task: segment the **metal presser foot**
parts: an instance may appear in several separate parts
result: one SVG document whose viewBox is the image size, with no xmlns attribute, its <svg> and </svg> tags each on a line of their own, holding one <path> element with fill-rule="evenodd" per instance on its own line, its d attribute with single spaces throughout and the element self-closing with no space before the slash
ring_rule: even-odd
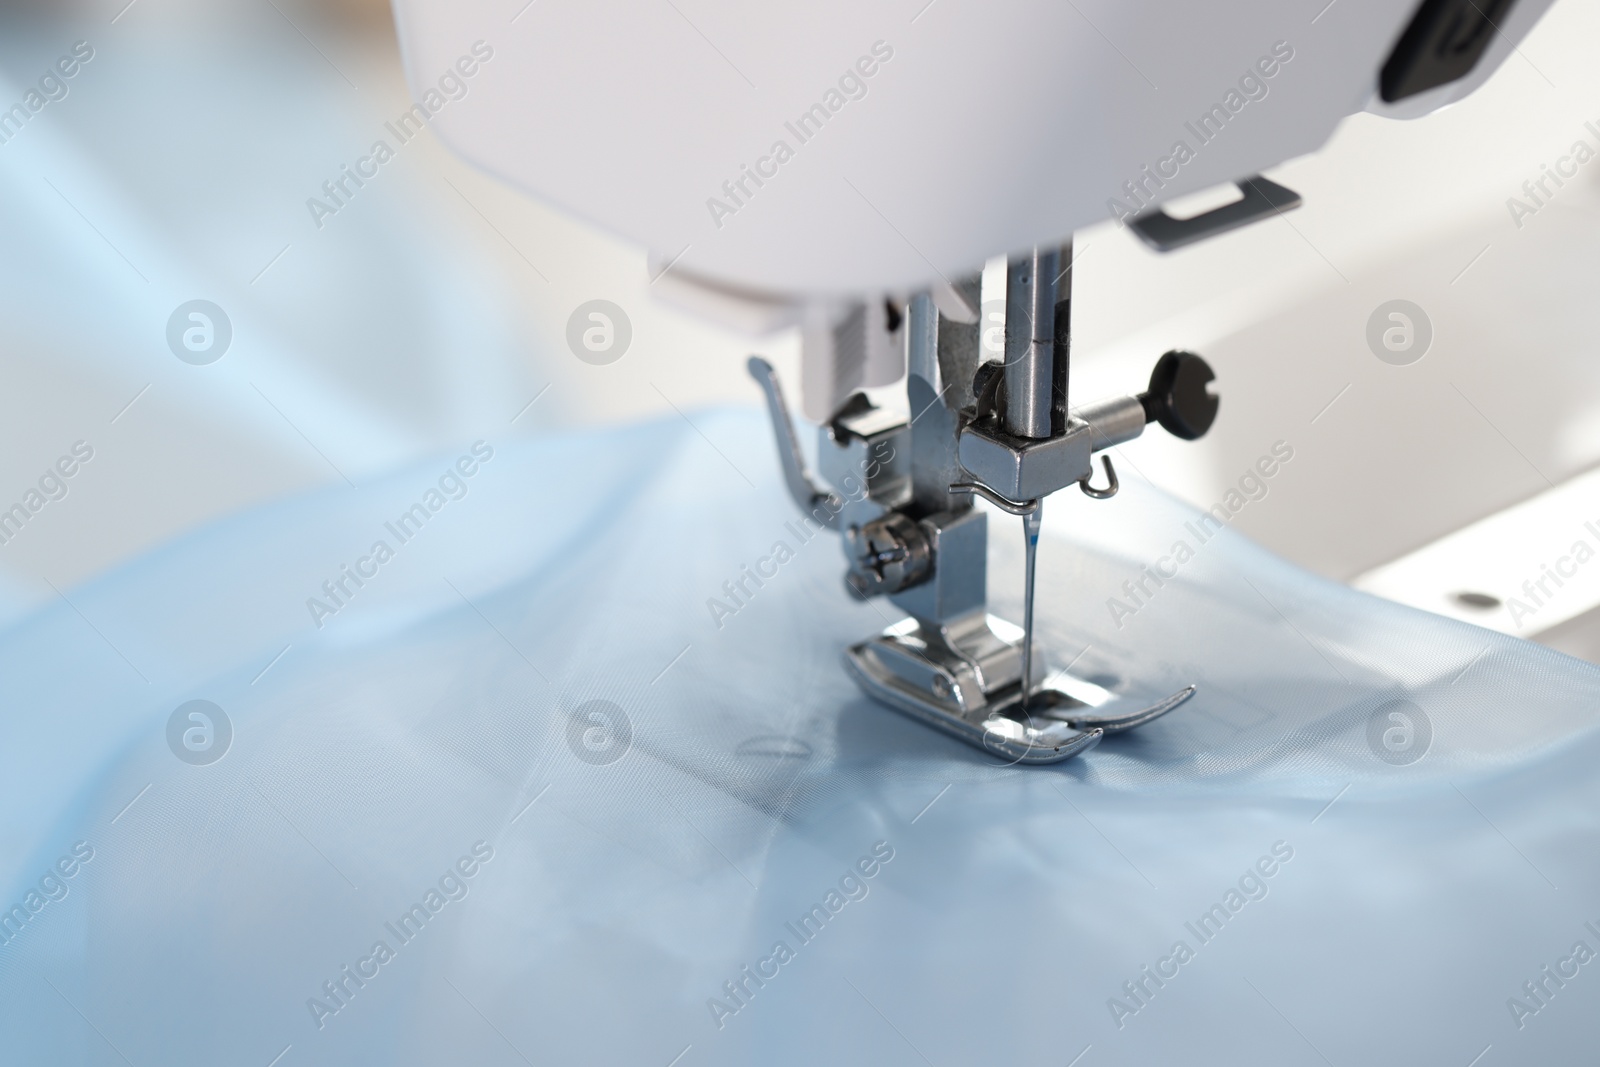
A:
<svg viewBox="0 0 1600 1067">
<path fill-rule="evenodd" d="M 1092 749 L 1106 733 L 1118 733 L 1150 722 L 1185 702 L 1195 691 L 1193 684 L 1152 703 L 1132 699 L 1062 670 L 1042 683 L 1036 670 L 1032 637 L 1037 546 L 1042 514 L 1042 500 L 1025 505 L 1001 497 L 976 482 L 952 486 L 951 493 L 977 492 L 1005 511 L 1023 515 L 1025 550 L 1024 626 L 1020 628 L 986 612 L 931 629 L 912 617 L 847 650 L 846 663 L 868 694 L 924 722 L 1017 763 L 1054 763 Z M 1119 488 L 1109 458 L 1102 457 L 1110 485 L 1096 490 L 1083 483 L 1084 492 L 1106 498 Z"/>
<path fill-rule="evenodd" d="M 1090 498 L 1109 499 L 1119 488 L 1109 456 L 1101 456 L 1107 484 L 1092 486 L 1092 454 L 1138 436 L 1152 420 L 1181 438 L 1196 439 L 1209 429 L 1220 403 L 1206 388 L 1215 375 L 1198 355 L 1170 351 L 1157 362 L 1147 392 L 1067 408 L 1071 245 L 1014 259 L 1008 269 L 1004 363 L 981 363 L 978 336 L 979 283 L 976 277 L 945 291 L 914 295 L 906 309 L 879 319 L 905 335 L 909 420 L 871 405 L 864 394 L 851 395 L 820 430 L 819 461 L 824 477 L 843 492 L 817 488 L 805 470 L 782 391 L 769 364 L 753 356 L 749 368 L 766 392 L 788 488 L 808 520 L 844 534 L 848 592 L 861 599 L 883 594 L 910 617 L 847 649 L 846 664 L 868 695 L 914 718 L 1014 763 L 1053 763 L 1091 750 L 1105 735 L 1142 726 L 1181 705 L 1196 691 L 1192 684 L 1153 702 L 1116 692 L 1066 672 L 1048 674 L 1033 642 L 1035 568 L 1043 498 L 1074 483 Z M 978 498 L 1023 519 L 1026 557 L 1023 626 L 987 613 L 987 516 L 973 505 Z M 827 355 L 848 364 L 863 341 L 857 315 L 846 317 Z"/>
<path fill-rule="evenodd" d="M 1105 734 L 1124 731 L 1150 722 L 1185 702 L 1195 691 L 1193 684 L 1151 704 L 1117 695 L 1092 682 L 1061 672 L 1045 684 L 1035 683 L 1023 701 L 1019 660 L 1024 635 L 1017 627 L 989 614 L 975 624 L 965 643 L 948 632 L 927 632 L 915 619 L 908 619 L 847 650 L 846 663 L 867 694 L 923 722 L 1016 763 L 1054 763 L 1093 749 Z"/>
</svg>

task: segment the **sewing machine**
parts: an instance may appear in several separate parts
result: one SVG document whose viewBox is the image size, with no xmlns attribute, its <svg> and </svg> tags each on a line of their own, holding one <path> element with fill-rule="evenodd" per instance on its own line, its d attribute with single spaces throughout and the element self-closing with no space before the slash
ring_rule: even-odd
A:
<svg viewBox="0 0 1600 1067">
<path fill-rule="evenodd" d="M 1549 5 L 1549 0 L 1245 0 L 1225 6 L 1144 2 L 980 5 L 944 0 L 880 9 L 834 1 L 751 15 L 740 8 L 668 3 L 563 9 L 531 4 L 511 14 L 487 1 L 394 0 L 410 81 L 437 133 L 470 161 L 652 250 L 652 286 L 664 298 L 755 334 L 796 326 L 802 338 L 802 411 L 819 426 L 820 486 L 809 475 L 781 386 L 766 360 L 749 361 L 769 405 L 787 486 L 808 520 L 842 534 L 849 595 L 887 598 L 908 618 L 849 648 L 845 662 L 866 691 L 884 703 L 1015 762 L 1057 762 L 1178 708 L 1195 686 L 1146 700 L 1046 666 L 1052 650 L 1035 648 L 1032 631 L 1035 560 L 1044 498 L 1074 485 L 1094 499 L 1114 495 L 1119 483 L 1107 449 L 1138 436 L 1150 422 L 1185 440 L 1203 436 L 1219 413 L 1213 371 L 1199 355 L 1175 350 L 1156 358 L 1146 391 L 1077 404 L 1070 391 L 1073 230 L 1110 217 L 1166 253 L 1293 210 L 1300 198 L 1261 171 L 1320 147 L 1343 117 L 1360 110 L 1413 119 L 1461 98 L 1490 76 Z M 988 516 L 977 499 L 1021 519 L 1027 557 L 1021 625 L 987 611 Z M 980 264 L 1006 252 L 1002 360 L 984 358 Z M 459 105 L 433 91 L 471 49 L 473 82 Z M 1220 185 L 1230 192 L 1189 214 L 1176 205 Z M 883 388 L 903 388 L 904 404 L 881 404 Z"/>
</svg>

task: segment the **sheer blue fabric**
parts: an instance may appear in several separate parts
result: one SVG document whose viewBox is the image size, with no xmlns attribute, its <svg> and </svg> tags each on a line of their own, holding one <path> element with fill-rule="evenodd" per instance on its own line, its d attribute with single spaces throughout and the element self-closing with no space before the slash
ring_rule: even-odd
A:
<svg viewBox="0 0 1600 1067">
<path fill-rule="evenodd" d="M 9 742 L 0 748 L 0 797 L 5 803 L 0 1018 L 9 1063 L 187 1063 L 1006 1064 L 1575 1062 L 1592 1054 L 1600 1019 L 1597 668 L 1545 649 L 1387 603 L 1306 574 L 1130 477 L 1114 501 L 1052 497 L 1040 553 L 1042 638 L 1055 666 L 1155 695 L 1194 682 L 1198 695 L 1167 718 L 1054 768 L 1013 768 L 864 699 L 841 668 L 840 650 L 897 618 L 891 606 L 846 598 L 836 536 L 806 533 L 782 490 L 767 429 L 755 412 L 725 412 L 598 434 L 468 447 L 378 481 L 288 500 L 206 528 L 65 597 L 0 635 Z M 999 614 L 1019 617 L 1021 523 L 991 516 L 991 597 Z"/>
</svg>

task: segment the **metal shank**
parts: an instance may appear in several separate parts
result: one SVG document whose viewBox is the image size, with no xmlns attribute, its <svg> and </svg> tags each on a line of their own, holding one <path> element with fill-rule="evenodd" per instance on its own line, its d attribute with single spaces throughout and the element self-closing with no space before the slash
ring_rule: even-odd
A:
<svg viewBox="0 0 1600 1067">
<path fill-rule="evenodd" d="M 1005 341 L 1005 428 L 1012 436 L 1023 438 L 1048 438 L 1052 432 L 1054 397 L 1054 362 L 1057 277 L 1059 273 L 1059 253 L 1053 249 L 1035 249 L 1031 254 L 1013 259 L 1008 266 Z"/>
</svg>

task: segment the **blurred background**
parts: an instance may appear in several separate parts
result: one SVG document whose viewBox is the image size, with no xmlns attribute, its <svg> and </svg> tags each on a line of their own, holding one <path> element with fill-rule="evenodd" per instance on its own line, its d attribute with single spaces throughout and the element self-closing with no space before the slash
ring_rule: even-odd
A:
<svg viewBox="0 0 1600 1067">
<path fill-rule="evenodd" d="M 0 623 L 206 521 L 317 486 L 361 482 L 395 466 L 466 443 L 655 419 L 761 400 L 742 363 L 758 350 L 795 381 L 796 337 L 731 334 L 656 298 L 646 254 L 465 166 L 423 130 L 328 217 L 307 208 L 410 104 L 388 6 L 381 0 L 99 0 L 9 4 L 0 15 L 0 109 L 25 100 L 62 56 L 93 52 L 39 110 L 0 129 L 0 509 L 21 501 L 79 441 L 93 453 L 0 549 Z M 1540 575 L 1542 549 L 1480 537 L 1421 579 L 1375 580 L 1377 569 L 1565 483 L 1600 462 L 1600 377 L 1589 294 L 1600 278 L 1600 162 L 1584 162 L 1529 213 L 1510 204 L 1580 141 L 1600 152 L 1600 74 L 1592 60 L 1600 2 L 1560 0 L 1502 69 L 1467 101 L 1412 123 L 1355 115 L 1321 152 L 1270 172 L 1306 198 L 1301 211 L 1165 257 L 1110 223 L 1079 233 L 1074 302 L 1075 399 L 1140 388 L 1154 358 L 1171 347 L 1198 350 L 1216 367 L 1224 407 L 1214 431 L 1197 445 L 1155 434 L 1118 450 L 1124 477 L 1142 477 L 1203 508 L 1215 503 L 1279 441 L 1295 456 L 1232 524 L 1271 549 L 1321 574 L 1508 630 L 1503 603 L 1519 576 Z M 624 357 L 604 366 L 577 359 L 566 338 L 573 310 L 597 298 L 623 308 L 633 333 Z M 199 365 L 177 357 L 167 326 L 180 306 L 197 299 L 220 307 L 232 334 L 219 359 Z M 1429 327 L 1425 352 L 1403 366 L 1379 358 L 1367 335 L 1374 313 L 1394 299 L 1414 303 Z M 1590 659 L 1600 654 L 1599 590 L 1537 636 Z"/>
</svg>

